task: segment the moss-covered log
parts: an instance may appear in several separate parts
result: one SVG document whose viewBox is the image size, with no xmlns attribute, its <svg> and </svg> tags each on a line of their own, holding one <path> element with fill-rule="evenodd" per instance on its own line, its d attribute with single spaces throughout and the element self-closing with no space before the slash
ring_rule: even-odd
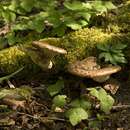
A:
<svg viewBox="0 0 130 130">
<path fill-rule="evenodd" d="M 110 44 L 110 43 L 114 44 L 121 43 L 128 44 L 129 48 L 130 46 L 130 36 L 129 34 L 125 35 L 121 34 L 118 35 L 105 33 L 98 29 L 92 29 L 84 28 L 86 29 L 82 29 L 79 31 L 73 32 L 60 39 L 52 38 L 45 39 L 42 41 L 46 41 L 50 44 L 52 44 L 56 46 L 61 47 L 67 50 L 68 54 L 64 56 L 62 55 L 55 56 L 53 59 L 54 64 L 57 70 L 63 70 L 65 65 L 69 63 L 67 62 L 72 62 L 76 60 L 82 59 L 88 56 L 93 55 L 97 55 L 96 51 L 96 45 L 99 44 Z M 21 67 L 21 66 L 25 66 L 25 70 L 24 72 L 29 75 L 33 72 L 37 72 L 38 69 L 39 71 L 39 67 L 33 63 L 28 55 L 20 50 L 18 46 L 14 46 L 4 50 L 0 51 L 0 68 L 2 75 L 3 73 L 7 74 L 11 73 L 15 71 Z M 125 51 L 127 55 L 127 59 L 129 56 L 129 49 Z"/>
<path fill-rule="evenodd" d="M 2 49 L 4 50 L 0 51 L 0 70 L 1 78 L 3 74 L 4 75 L 12 73 L 20 68 L 24 66 L 25 67 L 24 69 L 25 71 L 24 70 L 24 75 L 28 75 L 32 73 L 34 73 L 34 72 L 39 70 L 39 66 L 38 68 L 37 65 L 33 64 L 33 63 L 30 58 L 30 57 L 20 50 L 18 48 L 20 47 L 16 46 L 11 47 L 6 49 Z"/>
</svg>

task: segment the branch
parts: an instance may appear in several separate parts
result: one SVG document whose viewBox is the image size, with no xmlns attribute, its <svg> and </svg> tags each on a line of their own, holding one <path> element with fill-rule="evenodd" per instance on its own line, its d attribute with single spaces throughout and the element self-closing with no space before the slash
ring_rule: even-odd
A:
<svg viewBox="0 0 130 130">
<path fill-rule="evenodd" d="M 129 109 L 130 107 L 130 105 L 116 105 L 118 106 L 114 106 L 113 105 L 112 110 L 118 110 Z"/>
</svg>

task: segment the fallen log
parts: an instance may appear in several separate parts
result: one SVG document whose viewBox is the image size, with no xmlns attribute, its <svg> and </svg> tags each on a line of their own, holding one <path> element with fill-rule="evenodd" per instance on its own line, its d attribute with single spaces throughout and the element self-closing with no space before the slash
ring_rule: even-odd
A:
<svg viewBox="0 0 130 130">
<path fill-rule="evenodd" d="M 120 43 L 129 45 L 128 46 L 128 47 L 125 51 L 127 59 L 129 60 L 130 58 L 129 48 L 130 46 L 129 41 L 130 43 L 130 34 L 116 34 L 110 33 L 112 34 L 106 33 L 99 29 L 91 29 L 86 28 L 70 33 L 62 38 L 47 38 L 42 40 L 42 41 L 46 41 L 49 44 L 54 45 L 58 47 L 60 47 L 68 51 L 66 55 L 57 55 L 52 59 L 54 64 L 54 68 L 59 71 L 62 70 L 64 70 L 64 66 L 65 68 L 66 64 L 71 63 L 77 60 L 81 60 L 91 55 L 96 56 L 98 55 L 96 45 L 99 44 L 115 44 Z M 28 53 L 21 51 L 20 47 L 17 45 L 0 51 L 0 70 L 1 74 L 9 74 L 17 70 L 23 66 L 25 67 L 25 71 L 24 72 L 29 75 L 29 74 L 34 73 L 40 70 L 40 69 L 37 65 L 33 63 L 28 54 Z M 27 45 L 25 44 L 21 46 L 23 47 Z M 36 55 L 35 53 L 33 54 L 32 52 L 32 55 Z"/>
</svg>

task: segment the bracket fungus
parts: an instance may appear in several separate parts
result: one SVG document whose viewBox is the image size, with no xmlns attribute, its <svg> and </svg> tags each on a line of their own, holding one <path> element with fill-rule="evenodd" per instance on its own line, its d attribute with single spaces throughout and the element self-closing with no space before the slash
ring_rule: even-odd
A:
<svg viewBox="0 0 130 130">
<path fill-rule="evenodd" d="M 37 48 L 42 49 L 45 51 L 46 48 L 46 51 L 50 52 L 48 53 L 57 54 L 67 54 L 67 51 L 65 49 L 51 45 L 45 42 L 39 41 L 34 41 L 33 40 L 32 45 Z"/>
<path fill-rule="evenodd" d="M 52 58 L 56 55 L 61 54 L 67 54 L 67 51 L 64 49 L 51 45 L 45 42 L 39 41 L 33 41 L 32 43 L 32 47 L 26 47 L 27 51 L 33 62 L 40 66 L 43 70 L 47 70 L 52 68 L 53 66 Z"/>
<path fill-rule="evenodd" d="M 108 66 L 101 68 L 101 66 L 96 62 L 96 58 L 91 56 L 92 57 L 85 58 L 85 59 L 81 61 L 77 61 L 74 63 L 69 64 L 68 67 L 67 66 L 69 72 L 75 75 L 82 77 L 92 78 L 94 80 L 98 82 L 104 82 L 109 79 L 110 75 L 117 72 L 121 70 L 121 67 L 119 66 Z"/>
</svg>

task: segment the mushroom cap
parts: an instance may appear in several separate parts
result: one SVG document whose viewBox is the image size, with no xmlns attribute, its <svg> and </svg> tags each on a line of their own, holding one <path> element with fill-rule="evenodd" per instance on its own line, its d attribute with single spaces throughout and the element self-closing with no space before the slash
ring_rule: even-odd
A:
<svg viewBox="0 0 130 130">
<path fill-rule="evenodd" d="M 33 41 L 32 44 L 34 47 L 41 49 L 45 49 L 49 51 L 51 53 L 52 52 L 62 54 L 67 54 L 67 51 L 64 49 L 51 45 L 45 42 L 39 41 Z"/>
<path fill-rule="evenodd" d="M 87 70 L 84 66 L 84 65 L 81 64 L 84 62 L 80 61 L 77 61 L 77 62 L 73 64 L 69 64 L 68 67 L 68 71 L 73 74 L 81 77 L 85 77 L 92 78 L 105 76 L 110 75 L 117 72 L 121 70 L 121 67 L 119 66 L 108 66 L 101 68 L 99 67 L 101 66 L 96 66 L 98 67 L 93 66 L 92 64 L 92 67 L 87 67 L 89 68 Z M 90 69 L 93 67 L 95 67 L 96 68 Z M 93 60 L 94 62 L 95 64 L 95 60 Z M 84 59 L 83 61 L 85 61 Z M 89 66 L 91 66 L 90 64 Z"/>
<path fill-rule="evenodd" d="M 84 70 L 96 70 L 100 68 L 100 66 L 101 65 L 97 64 L 96 59 L 96 57 L 91 56 L 89 57 L 88 57 L 84 59 L 81 61 L 76 61 L 75 63 L 71 64 L 71 67 L 76 68 L 80 68 Z"/>
</svg>

